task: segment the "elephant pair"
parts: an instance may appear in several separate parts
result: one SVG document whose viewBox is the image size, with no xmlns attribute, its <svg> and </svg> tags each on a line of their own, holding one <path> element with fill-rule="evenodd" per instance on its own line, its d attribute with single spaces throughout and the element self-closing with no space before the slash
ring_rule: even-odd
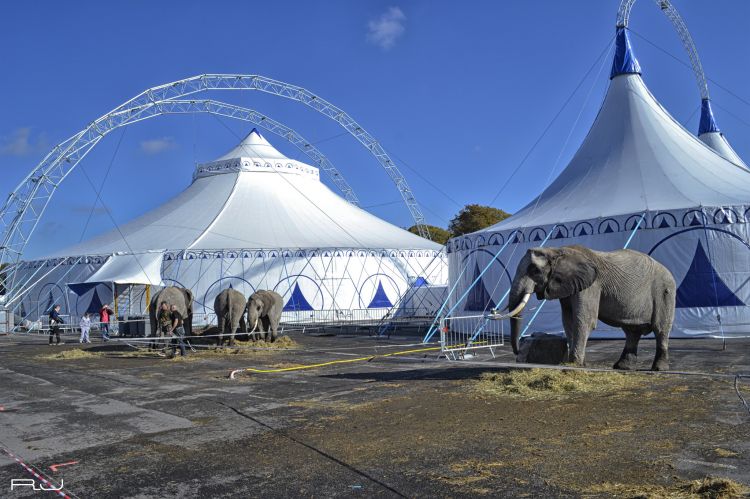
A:
<svg viewBox="0 0 750 499">
<path fill-rule="evenodd" d="M 600 320 L 606 324 L 624 329 L 626 337 L 625 347 L 614 369 L 636 369 L 638 343 L 641 336 L 654 332 L 656 337 L 656 353 L 651 370 L 667 370 L 669 366 L 668 353 L 668 341 L 674 317 L 676 296 L 675 280 L 668 269 L 647 255 L 631 250 L 604 252 L 594 251 L 581 246 L 565 246 L 557 248 L 530 248 L 519 263 L 510 290 L 508 306 L 511 328 L 511 341 L 514 353 L 518 354 L 518 344 L 523 322 L 520 315 L 533 292 L 539 300 L 560 300 L 563 326 L 569 344 L 569 359 L 579 365 L 584 365 L 586 343 L 591 332 Z"/>
<path fill-rule="evenodd" d="M 234 347 L 235 333 L 239 327 L 246 334 L 254 334 L 260 324 L 259 332 L 264 332 L 263 338 L 267 340 L 270 333 L 270 341 L 275 341 L 278 336 L 278 328 L 283 307 L 283 297 L 274 291 L 261 290 L 255 291 L 246 301 L 243 294 L 232 288 L 221 290 L 214 300 L 214 310 L 217 316 L 219 330 L 218 347 L 223 346 L 225 332 L 230 335 L 229 345 Z M 252 329 L 248 331 L 248 324 L 252 324 Z"/>
</svg>

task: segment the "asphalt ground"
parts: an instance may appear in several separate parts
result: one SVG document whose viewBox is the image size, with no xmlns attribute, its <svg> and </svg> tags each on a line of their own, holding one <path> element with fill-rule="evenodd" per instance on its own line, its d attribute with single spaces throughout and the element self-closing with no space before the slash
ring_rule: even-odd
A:
<svg viewBox="0 0 750 499">
<path fill-rule="evenodd" d="M 170 360 L 151 354 L 131 354 L 119 348 L 116 342 L 83 346 L 95 355 L 53 360 L 48 355 L 81 349 L 77 341 L 50 347 L 43 335 L 0 336 L 0 488 L 2 497 L 53 496 L 27 487 L 10 489 L 11 480 L 34 478 L 9 452 L 62 488 L 71 497 L 456 497 L 468 496 L 587 497 L 628 496 L 634 490 L 665 490 L 687 480 L 715 476 L 750 484 L 750 416 L 734 390 L 734 373 L 750 373 L 750 339 L 730 340 L 724 350 L 721 340 L 672 340 L 671 368 L 691 374 L 651 374 L 636 388 L 604 395 L 574 395 L 545 399 L 477 396 L 474 387 L 483 372 L 504 372 L 515 365 L 509 346 L 462 362 L 440 359 L 434 350 L 299 370 L 260 374 L 241 373 L 232 381 L 228 373 L 239 368 L 278 369 L 417 349 L 418 338 L 380 339 L 369 337 L 292 335 L 294 348 L 283 350 L 244 350 L 237 354 L 217 355 L 206 353 Z M 591 341 L 588 350 L 588 366 L 607 369 L 616 361 L 624 341 Z M 640 368 L 649 368 L 654 352 L 653 339 L 644 339 L 639 358 Z M 740 393 L 750 400 L 750 379 L 739 380 Z"/>
</svg>

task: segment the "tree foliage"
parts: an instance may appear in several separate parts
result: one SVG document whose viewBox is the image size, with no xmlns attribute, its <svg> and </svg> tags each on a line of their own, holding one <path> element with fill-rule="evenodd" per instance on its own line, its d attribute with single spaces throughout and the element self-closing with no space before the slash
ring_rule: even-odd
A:
<svg viewBox="0 0 750 499">
<path fill-rule="evenodd" d="M 511 216 L 509 213 L 497 208 L 475 204 L 469 204 L 459 211 L 457 215 L 450 221 L 448 229 L 452 237 L 458 236 L 477 231 L 495 224 Z"/>
<path fill-rule="evenodd" d="M 429 233 L 431 240 L 439 244 L 444 245 L 448 240 L 451 236 L 450 232 L 442 228 L 430 225 L 425 225 Z M 409 232 L 419 235 L 419 232 L 415 224 L 414 226 L 408 228 Z"/>
</svg>

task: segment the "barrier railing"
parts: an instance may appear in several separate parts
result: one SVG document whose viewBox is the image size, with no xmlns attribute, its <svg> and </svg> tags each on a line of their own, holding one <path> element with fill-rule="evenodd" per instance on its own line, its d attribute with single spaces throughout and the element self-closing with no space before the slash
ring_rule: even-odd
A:
<svg viewBox="0 0 750 499">
<path fill-rule="evenodd" d="M 439 324 L 441 353 L 451 359 L 456 360 L 466 357 L 467 353 L 472 350 L 485 349 L 489 351 L 494 359 L 495 355 L 495 348 L 504 346 L 504 339 L 503 320 L 491 320 L 487 314 L 459 316 L 441 319 Z"/>
</svg>

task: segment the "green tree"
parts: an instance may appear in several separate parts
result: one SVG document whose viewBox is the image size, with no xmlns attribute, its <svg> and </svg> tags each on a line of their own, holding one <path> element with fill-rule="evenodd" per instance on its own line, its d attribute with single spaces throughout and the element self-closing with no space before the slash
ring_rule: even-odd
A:
<svg viewBox="0 0 750 499">
<path fill-rule="evenodd" d="M 476 204 L 470 204 L 462 208 L 454 218 L 449 223 L 448 229 L 453 237 L 477 231 L 495 224 L 511 216 L 510 214 L 502 210 L 493 207 Z"/>
<path fill-rule="evenodd" d="M 445 244 L 451 236 L 450 232 L 442 228 L 430 225 L 425 225 L 430 235 L 431 240 L 439 244 Z M 419 232 L 416 225 L 407 228 L 409 232 L 419 235 Z"/>
</svg>

